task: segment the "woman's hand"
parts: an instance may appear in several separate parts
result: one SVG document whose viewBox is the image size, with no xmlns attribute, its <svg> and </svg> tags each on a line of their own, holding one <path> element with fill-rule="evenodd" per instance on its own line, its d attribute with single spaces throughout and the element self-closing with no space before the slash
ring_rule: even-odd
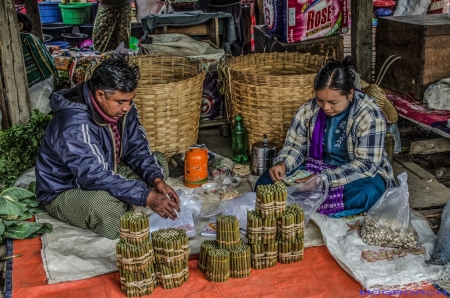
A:
<svg viewBox="0 0 450 298">
<path fill-rule="evenodd" d="M 303 183 L 309 180 L 315 176 L 317 175 L 315 174 L 313 174 L 311 175 L 301 179 L 296 180 L 296 183 Z"/>
<path fill-rule="evenodd" d="M 269 169 L 269 174 L 273 182 L 281 181 L 281 177 L 282 179 L 285 175 L 286 169 L 286 164 L 283 162 L 278 162 L 278 163 Z"/>
</svg>

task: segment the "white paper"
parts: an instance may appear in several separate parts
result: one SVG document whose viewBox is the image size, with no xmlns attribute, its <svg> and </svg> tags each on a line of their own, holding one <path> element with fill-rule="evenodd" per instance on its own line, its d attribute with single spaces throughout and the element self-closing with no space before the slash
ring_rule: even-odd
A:
<svg viewBox="0 0 450 298">
<path fill-rule="evenodd" d="M 162 228 L 167 228 L 169 227 L 174 228 L 178 228 L 186 230 L 188 237 L 195 237 L 196 233 L 192 214 L 191 209 L 187 208 L 181 208 L 180 213 L 178 211 L 179 217 L 172 221 L 170 218 L 165 219 L 161 217 L 155 213 L 149 215 L 150 227 L 150 232 L 152 232 Z"/>
</svg>

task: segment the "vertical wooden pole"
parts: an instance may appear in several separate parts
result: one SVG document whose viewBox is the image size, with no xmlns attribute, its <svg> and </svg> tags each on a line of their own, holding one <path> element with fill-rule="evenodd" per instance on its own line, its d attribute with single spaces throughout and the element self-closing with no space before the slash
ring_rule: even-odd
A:
<svg viewBox="0 0 450 298">
<path fill-rule="evenodd" d="M 8 125 L 14 125 L 28 122 L 32 112 L 28 86 L 22 49 L 14 0 L 4 0 L 0 2 L 0 70 L 2 83 L 0 85 L 2 94 L 0 107 L 4 106 L 6 110 L 6 115 L 2 114 L 3 118 L 7 117 L 8 121 Z"/>
<path fill-rule="evenodd" d="M 369 83 L 372 83 L 372 22 L 373 0 L 351 0 L 351 46 L 352 56 L 356 59 L 360 73 L 361 78 Z"/>
<path fill-rule="evenodd" d="M 32 29 L 31 33 L 43 41 L 43 37 L 42 26 L 41 22 L 39 9 L 37 0 L 24 0 L 25 7 L 26 9 L 27 15 L 30 19 L 33 25 L 32 24 Z"/>
</svg>

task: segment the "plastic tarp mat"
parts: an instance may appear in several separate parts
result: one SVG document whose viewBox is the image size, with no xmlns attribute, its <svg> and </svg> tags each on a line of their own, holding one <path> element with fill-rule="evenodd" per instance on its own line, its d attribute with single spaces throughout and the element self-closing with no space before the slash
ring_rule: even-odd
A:
<svg viewBox="0 0 450 298">
<path fill-rule="evenodd" d="M 351 219 L 334 219 L 317 213 L 312 216 L 312 220 L 318 225 L 322 233 L 324 242 L 331 254 L 343 269 L 356 280 L 366 289 L 394 289 L 413 284 L 417 285 L 426 284 L 441 277 L 442 266 L 434 265 L 428 265 L 424 262 L 429 259 L 434 247 L 436 237 L 425 220 L 412 214 L 412 225 L 417 232 L 419 238 L 418 247 L 425 247 L 425 254 L 416 254 L 408 253 L 402 257 L 395 257 L 391 260 L 379 260 L 375 262 L 369 262 L 362 257 L 362 253 L 367 251 L 392 250 L 392 248 L 384 248 L 377 246 L 371 246 L 367 245 L 362 241 L 357 228 L 353 228 L 359 220 L 361 224 L 364 217 L 359 217 Z"/>
</svg>

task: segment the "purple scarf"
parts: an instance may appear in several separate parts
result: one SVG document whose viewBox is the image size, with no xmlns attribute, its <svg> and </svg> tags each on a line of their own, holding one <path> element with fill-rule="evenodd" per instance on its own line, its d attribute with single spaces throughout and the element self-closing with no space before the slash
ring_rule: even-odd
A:
<svg viewBox="0 0 450 298">
<path fill-rule="evenodd" d="M 324 163 L 322 158 L 323 152 L 323 144 L 322 144 L 326 123 L 326 115 L 322 109 L 320 109 L 318 115 L 316 123 L 314 129 L 310 146 L 309 155 L 306 165 L 306 170 L 315 174 L 319 173 L 325 169 L 333 169 L 335 168 Z M 338 187 L 330 187 L 328 193 L 327 197 L 324 203 L 318 208 L 317 212 L 325 215 L 329 215 L 344 210 L 343 195 L 344 186 L 340 186 Z"/>
</svg>

